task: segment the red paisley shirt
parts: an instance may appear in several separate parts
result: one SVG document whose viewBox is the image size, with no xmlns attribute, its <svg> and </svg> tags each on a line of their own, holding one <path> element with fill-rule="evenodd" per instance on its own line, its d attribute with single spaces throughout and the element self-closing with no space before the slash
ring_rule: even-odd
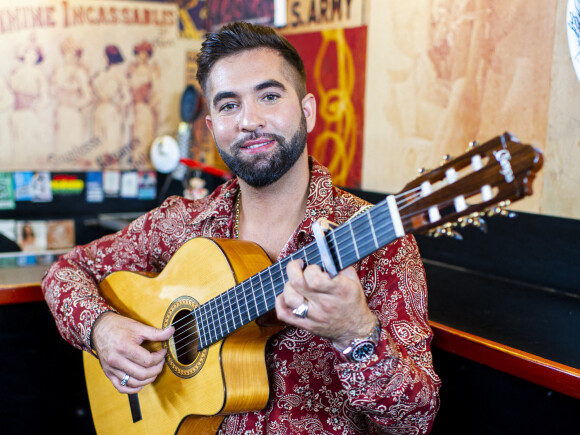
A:
<svg viewBox="0 0 580 435">
<path fill-rule="evenodd" d="M 228 416 L 222 424 L 219 434 L 421 434 L 429 432 L 438 409 L 440 380 L 433 369 L 430 347 L 432 334 L 427 317 L 427 293 L 425 273 L 414 238 L 409 235 L 395 241 L 355 265 L 371 309 L 377 316 L 382 326 L 382 335 L 375 355 L 368 363 L 345 363 L 330 341 L 293 327 L 288 327 L 270 339 L 266 351 L 271 393 L 267 407 L 260 411 Z M 202 200 L 192 201 L 179 197 L 170 197 L 159 207 L 134 221 L 124 230 L 75 249 L 61 258 L 49 269 L 42 284 L 44 294 L 62 336 L 77 348 L 90 351 L 90 331 L 97 317 L 104 312 L 112 309 L 98 293 L 97 284 L 109 273 L 120 270 L 159 272 L 179 247 L 195 236 L 233 238 L 235 200 L 239 186 L 234 178 Z M 305 217 L 280 254 L 281 259 L 314 240 L 309 227 L 316 219 L 324 217 L 339 224 L 344 222 L 366 204 L 363 200 L 332 186 L 329 171 L 311 159 L 311 182 Z"/>
</svg>

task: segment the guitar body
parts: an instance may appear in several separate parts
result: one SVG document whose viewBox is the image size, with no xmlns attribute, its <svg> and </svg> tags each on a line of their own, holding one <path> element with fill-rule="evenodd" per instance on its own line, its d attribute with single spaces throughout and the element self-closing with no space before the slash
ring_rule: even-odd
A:
<svg viewBox="0 0 580 435">
<path fill-rule="evenodd" d="M 225 414 L 263 409 L 269 397 L 269 386 L 265 363 L 264 352 L 267 339 L 283 326 L 260 327 L 253 321 L 194 355 L 191 350 L 187 360 L 179 359 L 175 344 L 169 344 L 167 362 L 158 378 L 139 392 L 137 398 L 141 419 L 134 423 L 128 395 L 119 393 L 104 374 L 97 359 L 84 352 L 84 365 L 87 386 L 95 428 L 99 434 L 136 434 L 215 433 Z M 123 315 L 158 328 L 165 327 L 179 319 L 180 313 L 190 312 L 191 308 L 204 303 L 272 264 L 260 246 L 252 243 L 226 239 L 195 238 L 189 241 L 178 250 L 160 274 L 154 277 L 132 272 L 115 272 L 104 279 L 99 286 L 104 298 Z"/>
</svg>

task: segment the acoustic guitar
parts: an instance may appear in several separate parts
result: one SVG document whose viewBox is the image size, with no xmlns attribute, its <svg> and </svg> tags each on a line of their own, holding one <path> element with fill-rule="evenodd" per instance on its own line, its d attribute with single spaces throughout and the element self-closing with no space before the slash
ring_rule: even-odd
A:
<svg viewBox="0 0 580 435">
<path fill-rule="evenodd" d="M 116 434 L 215 433 L 225 415 L 263 409 L 269 399 L 269 387 L 264 355 L 266 342 L 282 326 L 261 326 L 255 320 L 275 308 L 275 299 L 284 289 L 287 262 L 302 258 L 306 264 L 318 264 L 329 271 L 329 263 L 338 270 L 346 268 L 406 233 L 426 233 L 436 236 L 457 234 L 457 229 L 467 225 L 484 226 L 483 218 L 498 213 L 507 215 L 506 206 L 532 193 L 532 182 L 543 161 L 541 151 L 521 143 L 508 132 L 480 145 L 475 144 L 461 157 L 446 160 L 437 168 L 418 176 L 397 195 L 392 195 L 338 227 L 321 231 L 318 240 L 273 265 L 260 247 L 252 243 L 226 239 L 194 238 L 183 245 L 158 275 L 154 276 L 125 271 L 113 272 L 100 283 L 100 290 L 109 303 L 123 315 L 159 328 L 175 325 L 176 332 L 168 342 L 148 344 L 167 347 L 166 364 L 156 380 L 134 395 L 119 394 L 105 376 L 96 358 L 84 352 L 84 368 L 94 424 L 98 434 Z"/>
</svg>

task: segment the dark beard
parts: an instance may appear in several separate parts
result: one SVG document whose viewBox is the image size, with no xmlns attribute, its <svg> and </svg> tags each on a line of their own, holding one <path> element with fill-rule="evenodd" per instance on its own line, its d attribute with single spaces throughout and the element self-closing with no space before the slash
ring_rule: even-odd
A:
<svg viewBox="0 0 580 435">
<path fill-rule="evenodd" d="M 240 141 L 235 142 L 232 146 L 233 153 L 229 154 L 217 146 L 219 154 L 224 162 L 234 174 L 252 187 L 264 187 L 272 184 L 281 178 L 296 162 L 304 150 L 306 145 L 307 129 L 306 120 L 303 116 L 299 128 L 289 142 L 282 136 L 271 134 L 254 134 L 250 137 Z M 260 137 L 265 137 L 277 141 L 278 145 L 278 152 L 271 156 L 265 157 L 259 157 L 253 160 L 245 161 L 239 158 L 240 150 L 241 145 L 247 140 L 252 140 Z"/>
</svg>

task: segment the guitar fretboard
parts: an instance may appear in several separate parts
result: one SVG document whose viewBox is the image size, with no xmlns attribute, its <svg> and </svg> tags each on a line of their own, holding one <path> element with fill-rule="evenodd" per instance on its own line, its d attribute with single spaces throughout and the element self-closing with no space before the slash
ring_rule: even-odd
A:
<svg viewBox="0 0 580 435">
<path fill-rule="evenodd" d="M 286 267 L 291 260 L 301 259 L 308 265 L 316 264 L 324 268 L 318 248 L 314 241 L 306 246 L 233 287 L 193 310 L 192 314 L 197 322 L 199 337 L 198 351 L 222 339 L 232 332 L 256 319 L 274 308 L 276 298 L 283 290 L 287 280 Z M 364 258 L 397 238 L 386 199 L 368 210 L 358 215 L 326 234 L 326 240 L 337 270 L 341 270 Z"/>
</svg>

